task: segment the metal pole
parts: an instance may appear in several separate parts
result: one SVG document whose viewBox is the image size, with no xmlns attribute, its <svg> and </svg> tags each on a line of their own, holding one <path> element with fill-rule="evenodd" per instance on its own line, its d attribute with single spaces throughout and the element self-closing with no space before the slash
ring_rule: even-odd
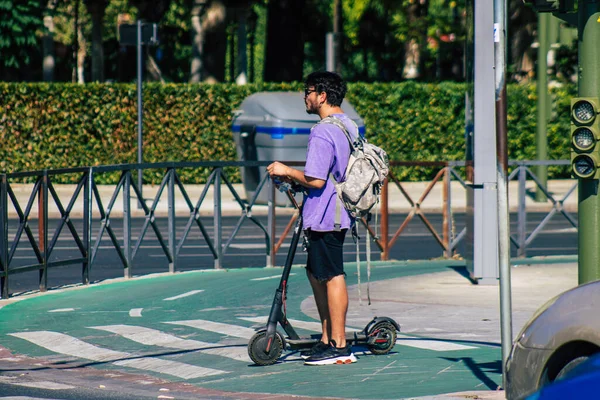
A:
<svg viewBox="0 0 600 400">
<path fill-rule="evenodd" d="M 124 256 L 127 265 L 124 269 L 124 278 L 131 278 L 132 257 L 131 234 L 131 178 L 132 180 L 131 170 L 126 171 L 123 189 L 123 238 Z"/>
<path fill-rule="evenodd" d="M 512 319 L 510 265 L 510 253 L 508 199 L 507 174 L 508 169 L 507 140 L 506 95 L 506 0 L 494 0 L 494 37 L 495 73 L 496 126 L 497 152 L 497 182 L 498 212 L 498 257 L 500 284 L 500 310 L 502 357 L 503 387 L 506 388 L 506 363 L 512 347 Z"/>
<path fill-rule="evenodd" d="M 526 257 L 526 221 L 527 223 L 526 214 L 526 181 L 527 167 L 524 165 L 520 165 L 519 168 L 518 178 L 519 180 L 519 192 L 518 199 L 519 197 L 518 214 L 518 240 L 519 246 L 518 253 L 518 257 Z"/>
<path fill-rule="evenodd" d="M 48 250 L 48 189 L 49 188 L 48 181 L 48 174 L 47 170 L 43 170 L 42 183 L 40 187 L 39 198 L 38 197 L 39 205 L 38 217 L 39 225 L 39 237 L 40 249 L 43 253 L 43 265 L 39 272 L 39 288 L 41 292 L 47 291 L 49 251 Z"/>
<path fill-rule="evenodd" d="M 538 13 L 538 39 L 539 45 L 538 49 L 537 78 L 537 97 L 538 95 L 537 111 L 536 160 L 547 160 L 547 134 L 548 108 L 549 98 L 547 86 L 547 59 L 549 47 L 549 21 L 552 16 L 548 13 Z M 547 165 L 538 165 L 536 168 L 536 174 L 543 187 L 547 187 Z M 538 202 L 544 202 L 548 199 L 541 188 L 537 186 L 535 200 Z"/>
<path fill-rule="evenodd" d="M 84 187 L 83 212 L 83 239 L 85 250 L 85 260 L 82 266 L 82 284 L 89 285 L 89 275 L 91 255 L 92 247 L 91 243 L 92 231 L 92 219 L 93 179 L 93 169 L 90 167 L 85 178 L 86 182 Z"/>
<path fill-rule="evenodd" d="M 174 273 L 177 267 L 176 238 L 176 225 L 175 202 L 175 169 L 169 169 L 168 174 L 169 174 L 168 189 L 168 242 L 169 252 L 171 253 L 172 261 L 169 265 L 169 272 Z"/>
<path fill-rule="evenodd" d="M 137 161 L 140 165 L 143 161 L 143 131 L 142 122 L 143 118 L 142 115 L 143 111 L 142 104 L 142 80 L 143 76 L 142 65 L 142 23 L 140 19 L 137 22 L 137 94 L 138 128 L 138 152 Z M 138 186 L 140 197 L 138 200 L 138 209 L 142 209 L 143 195 L 143 171 L 140 167 L 138 170 Z"/>
<path fill-rule="evenodd" d="M 272 179 L 269 179 L 268 188 L 268 221 L 269 243 L 270 248 L 266 260 L 266 267 L 273 267 L 275 262 L 275 258 L 276 254 L 275 249 L 276 223 L 276 216 L 275 212 L 276 202 L 276 188 L 274 183 Z"/>
<path fill-rule="evenodd" d="M 598 196 L 598 189 L 599 181 L 590 179 L 579 179 L 578 190 L 578 222 L 579 226 L 578 233 L 578 276 L 580 284 L 600 279 L 600 235 L 600 196 Z M 579 15 L 578 31 L 579 67 L 578 93 L 580 97 L 598 97 L 600 93 L 600 77 L 597 72 L 600 64 L 600 50 L 597 45 L 600 41 L 600 3 L 580 0 L 578 9 Z"/>
<path fill-rule="evenodd" d="M 381 242 L 383 246 L 383 250 L 381 256 L 381 260 L 389 260 L 389 198 L 389 182 L 388 178 L 386 178 L 383 185 L 381 195 Z"/>
<path fill-rule="evenodd" d="M 214 265 L 215 269 L 221 269 L 222 267 L 223 248 L 222 243 L 221 208 L 221 176 L 222 170 L 218 169 L 215 175 L 214 186 L 214 233 L 214 244 L 215 250 L 217 255 L 214 261 Z"/>
<path fill-rule="evenodd" d="M 444 169 L 443 184 L 443 201 L 442 199 L 443 207 L 443 229 L 443 241 L 445 248 L 444 256 L 451 259 L 452 255 L 451 241 L 452 243 L 451 234 L 451 223 L 449 223 L 451 216 L 451 211 L 449 197 L 451 180 L 451 176 L 450 167 L 446 166 Z"/>
<path fill-rule="evenodd" d="M 0 176 L 0 263 L 2 267 L 4 275 L 0 280 L 0 298 L 5 299 L 9 298 L 9 279 L 8 256 L 9 247 L 8 246 L 8 182 L 6 173 Z"/>
</svg>

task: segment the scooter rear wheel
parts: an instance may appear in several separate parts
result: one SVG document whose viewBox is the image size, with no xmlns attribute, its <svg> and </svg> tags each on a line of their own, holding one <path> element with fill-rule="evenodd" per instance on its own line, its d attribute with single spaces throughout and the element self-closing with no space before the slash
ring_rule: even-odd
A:
<svg viewBox="0 0 600 400">
<path fill-rule="evenodd" d="M 382 321 L 372 326 L 367 334 L 370 337 L 375 337 L 375 343 L 368 345 L 370 352 L 376 355 L 384 355 L 389 353 L 395 345 L 397 336 L 396 327 L 391 323 L 387 321 Z"/>
<path fill-rule="evenodd" d="M 281 355 L 284 347 L 284 341 L 279 332 L 276 332 L 272 343 L 269 352 L 266 352 L 267 344 L 267 339 L 266 330 L 264 329 L 254 334 L 251 338 L 248 344 L 248 352 L 249 356 L 254 363 L 262 366 L 275 364 Z"/>
</svg>

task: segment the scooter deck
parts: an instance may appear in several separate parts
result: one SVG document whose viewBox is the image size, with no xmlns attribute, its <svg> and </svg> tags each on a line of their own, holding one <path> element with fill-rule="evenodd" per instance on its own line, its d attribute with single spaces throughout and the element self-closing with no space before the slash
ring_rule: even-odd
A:
<svg viewBox="0 0 600 400">
<path fill-rule="evenodd" d="M 318 337 L 316 337 L 295 339 L 285 338 L 285 341 L 289 346 L 292 349 L 310 348 L 320 340 L 320 335 L 314 335 Z M 353 344 L 369 344 L 369 337 L 363 332 L 346 332 L 346 341 Z"/>
</svg>

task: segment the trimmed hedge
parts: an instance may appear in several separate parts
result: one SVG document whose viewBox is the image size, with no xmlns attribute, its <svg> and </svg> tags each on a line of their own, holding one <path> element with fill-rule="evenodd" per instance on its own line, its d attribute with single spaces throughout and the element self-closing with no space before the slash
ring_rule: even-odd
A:
<svg viewBox="0 0 600 400">
<path fill-rule="evenodd" d="M 137 162 L 137 113 L 135 84 L 88 84 L 0 83 L 0 171 L 11 172 Z M 464 115 L 464 100 L 465 84 L 453 83 L 427 84 L 404 82 L 387 84 L 354 83 L 349 85 L 348 99 L 364 119 L 370 141 L 383 146 L 388 152 L 391 160 L 422 161 L 465 160 Z M 231 130 L 232 113 L 248 95 L 261 91 L 298 91 L 300 96 L 303 83 L 236 86 L 231 84 L 208 85 L 204 84 L 144 84 L 144 162 L 234 160 L 236 156 Z M 509 159 L 521 160 L 535 159 L 536 97 L 535 87 L 510 85 L 508 92 Z M 553 90 L 556 117 L 548 125 L 548 143 L 549 159 L 565 159 L 569 157 L 569 103 L 577 88 L 570 86 Z M 434 171 L 430 169 L 403 168 L 395 171 L 402 180 L 428 180 Z M 182 171 L 181 177 L 184 182 L 200 183 L 205 181 L 208 172 Z M 157 183 L 163 171 L 147 171 L 147 181 Z M 550 169 L 550 178 L 567 177 L 566 169 Z M 100 183 L 115 182 L 115 174 L 101 178 Z M 240 179 L 236 171 L 232 171 L 234 180 Z"/>
</svg>

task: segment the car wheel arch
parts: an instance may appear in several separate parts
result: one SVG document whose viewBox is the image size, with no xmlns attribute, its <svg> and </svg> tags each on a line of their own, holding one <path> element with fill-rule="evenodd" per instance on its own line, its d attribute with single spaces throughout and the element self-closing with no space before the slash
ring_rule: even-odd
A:
<svg viewBox="0 0 600 400">
<path fill-rule="evenodd" d="M 538 389 L 547 384 L 555 380 L 563 368 L 572 361 L 578 358 L 587 357 L 600 352 L 600 347 L 593 343 L 585 341 L 572 341 L 574 342 L 565 343 L 552 354 L 545 366 L 540 378 L 538 385 Z"/>
</svg>

